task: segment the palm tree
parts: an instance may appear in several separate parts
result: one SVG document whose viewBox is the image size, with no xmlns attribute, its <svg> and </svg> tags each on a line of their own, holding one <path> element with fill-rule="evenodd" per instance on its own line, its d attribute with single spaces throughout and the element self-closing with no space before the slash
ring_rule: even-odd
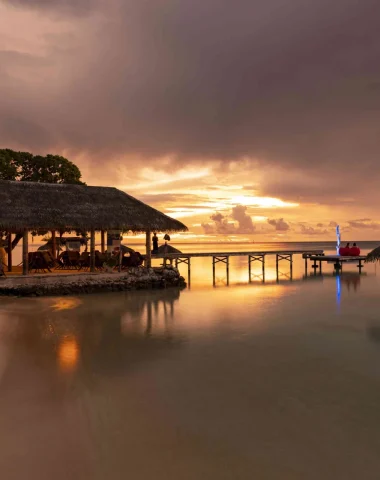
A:
<svg viewBox="0 0 380 480">
<path fill-rule="evenodd" d="M 370 252 L 367 256 L 365 260 L 365 262 L 375 262 L 380 260 L 380 246 Z"/>
</svg>

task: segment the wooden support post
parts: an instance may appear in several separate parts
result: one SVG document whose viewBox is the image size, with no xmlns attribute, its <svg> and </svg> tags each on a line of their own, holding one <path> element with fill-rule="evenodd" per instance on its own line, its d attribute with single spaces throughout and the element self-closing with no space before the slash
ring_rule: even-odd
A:
<svg viewBox="0 0 380 480">
<path fill-rule="evenodd" d="M 123 256 L 123 251 L 120 245 L 119 254 L 119 260 L 118 271 L 120 274 L 122 270 Z"/>
<path fill-rule="evenodd" d="M 363 265 L 362 264 L 362 260 L 360 259 L 358 264 L 359 274 L 361 274 L 362 269 Z"/>
<path fill-rule="evenodd" d="M 263 255 L 262 258 L 262 269 L 263 283 L 265 280 L 265 255 Z"/>
<path fill-rule="evenodd" d="M 188 284 L 187 286 L 190 290 L 191 284 L 191 269 L 190 264 L 191 260 L 189 256 L 187 259 L 188 265 Z"/>
<path fill-rule="evenodd" d="M 215 258 L 213 255 L 212 260 L 213 276 L 213 285 L 215 285 Z"/>
<path fill-rule="evenodd" d="M 249 278 L 249 282 L 251 282 L 251 255 L 248 255 L 248 264 Z"/>
<path fill-rule="evenodd" d="M 148 230 L 146 232 L 146 264 L 146 268 L 151 268 L 151 232 L 152 231 Z M 166 258 L 164 261 L 166 267 Z"/>
<path fill-rule="evenodd" d="M 290 258 L 290 276 L 292 279 L 293 271 L 293 256 L 291 253 Z"/>
<path fill-rule="evenodd" d="M 54 259 L 55 261 L 57 257 L 56 239 L 56 231 L 54 230 L 53 229 L 51 233 L 52 245 L 52 255 Z"/>
<path fill-rule="evenodd" d="M 90 242 L 90 272 L 95 272 L 95 230 L 93 229 L 91 229 Z"/>
<path fill-rule="evenodd" d="M 8 250 L 7 254 L 8 258 L 8 272 L 12 272 L 12 235 L 10 231 L 8 234 Z"/>
<path fill-rule="evenodd" d="M 23 254 L 22 256 L 23 260 L 23 275 L 28 275 L 29 271 L 28 249 L 28 230 L 24 228 L 23 235 L 23 246 L 22 250 Z"/>
<path fill-rule="evenodd" d="M 227 281 L 227 285 L 229 285 L 229 257 L 230 256 L 226 257 L 226 271 Z"/>
<path fill-rule="evenodd" d="M 101 232 L 101 253 L 105 253 L 105 232 L 103 229 Z"/>
<path fill-rule="evenodd" d="M 276 254 L 276 265 L 277 277 L 278 275 L 279 259 L 279 256 L 280 255 Z"/>
</svg>

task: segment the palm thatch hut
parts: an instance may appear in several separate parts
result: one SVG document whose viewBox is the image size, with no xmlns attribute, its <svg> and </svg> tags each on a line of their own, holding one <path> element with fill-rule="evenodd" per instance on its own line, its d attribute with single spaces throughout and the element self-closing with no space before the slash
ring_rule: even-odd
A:
<svg viewBox="0 0 380 480">
<path fill-rule="evenodd" d="M 380 260 L 380 246 L 376 248 L 369 253 L 368 254 L 365 260 L 367 262 L 375 262 L 379 260 Z"/>
<path fill-rule="evenodd" d="M 157 254 L 163 255 L 164 254 L 171 254 L 182 253 L 181 251 L 174 247 L 166 243 L 165 244 L 160 246 L 157 250 Z"/>
<path fill-rule="evenodd" d="M 105 231 L 110 230 L 141 232 L 146 232 L 147 265 L 150 265 L 150 231 L 166 232 L 187 231 L 187 227 L 182 223 L 173 219 L 120 190 L 112 187 L 96 187 L 79 185 L 5 181 L 0 181 L 0 230 L 6 231 L 10 233 L 23 233 L 23 274 L 28 273 L 27 259 L 28 249 L 28 231 L 51 230 L 53 249 L 56 245 L 55 238 L 56 231 L 82 231 L 91 232 L 91 245 L 92 271 L 95 264 L 95 231 L 101 231 L 103 236 Z"/>
</svg>

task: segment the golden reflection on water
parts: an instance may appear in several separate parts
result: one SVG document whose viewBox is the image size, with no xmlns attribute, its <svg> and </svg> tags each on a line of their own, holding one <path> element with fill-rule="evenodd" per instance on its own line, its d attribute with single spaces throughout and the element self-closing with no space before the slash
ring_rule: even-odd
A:
<svg viewBox="0 0 380 480">
<path fill-rule="evenodd" d="M 58 362 L 59 367 L 62 371 L 66 373 L 71 372 L 76 370 L 78 364 L 79 358 L 79 345 L 76 337 L 71 336 L 69 337 L 63 337 L 58 346 L 57 352 Z"/>
<path fill-rule="evenodd" d="M 59 298 L 51 307 L 52 309 L 56 311 L 69 310 L 77 308 L 82 302 L 79 298 L 71 297 L 73 298 L 68 297 L 70 298 Z"/>
</svg>

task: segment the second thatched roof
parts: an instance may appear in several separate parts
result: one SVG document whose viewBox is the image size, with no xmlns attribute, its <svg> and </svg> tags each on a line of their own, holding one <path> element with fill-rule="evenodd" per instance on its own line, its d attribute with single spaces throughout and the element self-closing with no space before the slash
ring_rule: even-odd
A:
<svg viewBox="0 0 380 480">
<path fill-rule="evenodd" d="M 81 230 L 85 231 L 96 230 L 118 230 L 140 232 L 149 230 L 161 232 L 187 231 L 187 227 L 179 221 L 175 220 L 118 189 L 110 187 L 97 187 L 78 185 L 4 181 L 0 181 L 0 230 L 19 231 L 24 229 L 33 230 Z"/>
<path fill-rule="evenodd" d="M 377 247 L 369 253 L 368 254 L 365 260 L 367 262 L 375 262 L 379 260 L 380 260 L 380 247 Z"/>
</svg>

